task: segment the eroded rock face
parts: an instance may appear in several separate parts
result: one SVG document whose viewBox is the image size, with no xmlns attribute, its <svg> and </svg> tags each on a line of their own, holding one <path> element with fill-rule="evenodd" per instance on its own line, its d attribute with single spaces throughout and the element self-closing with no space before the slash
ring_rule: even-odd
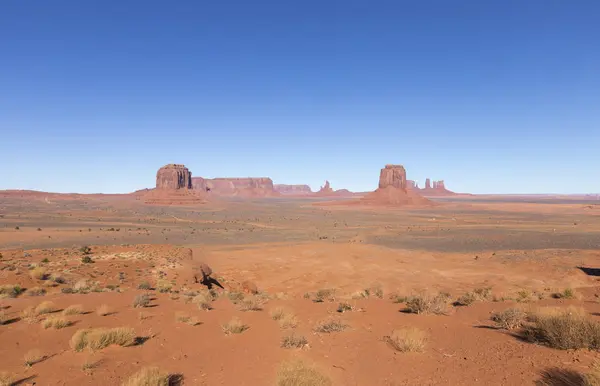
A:
<svg viewBox="0 0 600 386">
<path fill-rule="evenodd" d="M 379 188 L 382 189 L 390 186 L 396 188 L 406 190 L 407 186 L 406 173 L 405 168 L 401 165 L 396 165 L 388 164 L 380 171 Z"/>
<path fill-rule="evenodd" d="M 326 180 L 325 183 L 325 185 L 321 187 L 318 193 L 332 193 L 333 191 L 328 180 Z"/>
<path fill-rule="evenodd" d="M 431 189 L 431 180 L 428 178 L 427 177 L 425 184 L 425 189 Z"/>
<path fill-rule="evenodd" d="M 273 181 L 267 177 L 230 178 L 221 178 L 207 179 L 200 177 L 193 177 L 192 182 L 193 188 L 197 190 L 203 190 L 215 195 L 228 196 L 250 196 L 257 197 L 278 195 L 274 188 Z"/>
<path fill-rule="evenodd" d="M 433 189 L 440 190 L 445 190 L 445 185 L 443 180 L 439 180 L 441 181 L 433 181 Z"/>
<path fill-rule="evenodd" d="M 284 195 L 308 195 L 313 193 L 309 185 L 298 185 L 278 184 L 274 184 L 274 190 Z"/>
<path fill-rule="evenodd" d="M 163 189 L 175 190 L 179 189 L 192 189 L 192 177 L 191 173 L 184 165 L 178 164 L 168 164 L 159 169 L 156 176 L 156 189 Z"/>
</svg>

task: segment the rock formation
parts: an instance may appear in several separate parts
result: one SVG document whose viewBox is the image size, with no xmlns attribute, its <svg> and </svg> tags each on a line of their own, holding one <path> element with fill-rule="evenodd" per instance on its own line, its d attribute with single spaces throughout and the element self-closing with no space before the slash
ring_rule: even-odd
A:
<svg viewBox="0 0 600 386">
<path fill-rule="evenodd" d="M 275 184 L 273 189 L 283 195 L 309 195 L 313 193 L 309 185 L 297 185 L 279 184 Z"/>
<path fill-rule="evenodd" d="M 276 196 L 280 194 L 274 188 L 273 181 L 269 178 L 265 177 L 253 178 L 221 178 L 207 179 L 200 177 L 194 177 L 192 180 L 192 185 L 195 190 L 199 190 L 207 192 L 211 194 L 222 196 L 262 197 Z"/>
<path fill-rule="evenodd" d="M 379 188 L 385 188 L 389 186 L 396 188 L 406 190 L 407 186 L 406 177 L 406 173 L 405 168 L 401 165 L 394 165 L 388 164 L 380 171 Z"/>
<path fill-rule="evenodd" d="M 184 165 L 178 164 L 168 164 L 159 169 L 156 175 L 156 189 L 192 189 L 192 177 L 191 173 Z"/>
<path fill-rule="evenodd" d="M 433 203 L 420 195 L 414 190 L 407 188 L 406 169 L 401 165 L 390 165 L 385 166 L 380 172 L 379 186 L 377 190 L 366 195 L 357 202 L 367 205 L 399 206 L 408 205 L 428 205 Z"/>
<path fill-rule="evenodd" d="M 330 194 L 334 192 L 330 185 L 330 184 L 328 180 L 326 180 L 324 186 L 323 185 L 317 193 L 318 194 Z"/>
<path fill-rule="evenodd" d="M 431 182 L 429 178 L 427 178 L 425 184 L 425 188 L 423 189 L 431 189 Z"/>
</svg>

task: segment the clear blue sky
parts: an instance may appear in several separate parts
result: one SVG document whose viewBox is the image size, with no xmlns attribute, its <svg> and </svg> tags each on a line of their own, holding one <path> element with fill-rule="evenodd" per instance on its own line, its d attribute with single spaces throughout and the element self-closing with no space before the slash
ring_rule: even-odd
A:
<svg viewBox="0 0 600 386">
<path fill-rule="evenodd" d="M 479 193 L 577 193 L 600 192 L 600 0 L 409 1 L 321 0 L 283 1 L 160 1 L 4 0 L 0 2 L 0 187 L 65 192 L 127 192 L 154 185 L 156 170 L 165 163 L 184 163 L 198 177 L 270 176 L 277 183 L 308 183 L 315 189 L 328 178 L 334 187 L 360 191 L 375 189 L 380 169 L 387 163 L 404 163 L 410 179 L 444 179 L 451 190 Z"/>
</svg>

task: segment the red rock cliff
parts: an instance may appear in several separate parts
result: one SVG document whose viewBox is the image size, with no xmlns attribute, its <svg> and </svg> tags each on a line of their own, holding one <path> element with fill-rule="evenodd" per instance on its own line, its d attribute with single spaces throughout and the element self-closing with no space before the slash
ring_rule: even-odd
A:
<svg viewBox="0 0 600 386">
<path fill-rule="evenodd" d="M 184 165 L 178 164 L 168 164 L 159 169 L 156 175 L 156 189 L 168 189 L 172 190 L 181 189 L 192 189 L 192 180 L 191 173 Z"/>
<path fill-rule="evenodd" d="M 388 164 L 380 171 L 379 188 L 385 188 L 389 186 L 401 189 L 406 190 L 407 186 L 406 173 L 405 168 L 401 165 L 394 165 Z"/>
<path fill-rule="evenodd" d="M 309 185 L 298 185 L 278 184 L 274 184 L 274 190 L 284 195 L 308 195 L 313 193 Z"/>
<path fill-rule="evenodd" d="M 271 196 L 278 195 L 274 188 L 273 182 L 270 178 L 264 177 L 254 178 L 250 177 L 246 178 L 223 178 L 205 179 L 201 177 L 194 177 L 192 180 L 192 184 L 195 189 L 208 191 L 215 195 L 232 196 Z"/>
</svg>

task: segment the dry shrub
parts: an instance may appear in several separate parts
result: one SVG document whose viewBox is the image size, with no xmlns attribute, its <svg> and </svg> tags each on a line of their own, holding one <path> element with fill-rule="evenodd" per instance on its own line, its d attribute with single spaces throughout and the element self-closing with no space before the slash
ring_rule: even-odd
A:
<svg viewBox="0 0 600 386">
<path fill-rule="evenodd" d="M 143 290 L 151 290 L 152 288 L 149 282 L 145 281 L 144 281 L 140 283 L 137 288 Z"/>
<path fill-rule="evenodd" d="M 449 295 L 444 293 L 440 293 L 436 295 L 428 294 L 423 294 L 412 296 L 406 301 L 406 310 L 411 313 L 422 314 L 448 314 L 448 307 Z"/>
<path fill-rule="evenodd" d="M 144 307 L 148 307 L 150 303 L 150 296 L 147 294 L 139 294 L 135 296 L 133 303 L 133 307 L 136 308 Z"/>
<path fill-rule="evenodd" d="M 242 311 L 261 311 L 263 308 L 263 301 L 255 296 L 251 296 L 253 297 L 248 297 L 243 299 L 239 304 L 239 310 Z"/>
<path fill-rule="evenodd" d="M 0 372 L 0 386 L 12 386 L 14 383 L 14 377 L 10 374 L 6 372 Z"/>
<path fill-rule="evenodd" d="M 509 308 L 503 311 L 492 313 L 491 320 L 495 323 L 497 327 L 508 330 L 513 330 L 522 327 L 525 322 L 527 318 L 527 313 L 523 310 L 519 308 Z"/>
<path fill-rule="evenodd" d="M 326 376 L 320 373 L 315 366 L 302 361 L 297 359 L 284 362 L 280 365 L 277 376 L 277 386 L 328 386 L 332 384 L 331 380 Z"/>
<path fill-rule="evenodd" d="M 53 303 L 48 301 L 47 301 L 40 303 L 35 309 L 36 314 L 39 315 L 51 313 L 55 310 L 55 307 Z"/>
<path fill-rule="evenodd" d="M 35 323 L 37 320 L 37 315 L 36 311 L 34 307 L 31 306 L 26 308 L 21 312 L 21 319 L 25 321 L 30 324 Z"/>
<path fill-rule="evenodd" d="M 520 303 L 527 303 L 532 301 L 533 299 L 533 294 L 529 291 L 524 289 L 519 291 L 518 291 L 514 300 Z"/>
<path fill-rule="evenodd" d="M 30 367 L 37 363 L 38 363 L 45 359 L 45 357 L 43 353 L 38 349 L 32 349 L 25 354 L 23 358 L 25 366 Z"/>
<path fill-rule="evenodd" d="M 584 375 L 576 371 L 560 368 L 550 368 L 545 370 L 541 374 L 541 379 L 535 382 L 536 386 L 598 386 L 600 383 L 588 383 Z"/>
<path fill-rule="evenodd" d="M 62 317 L 51 317 L 46 319 L 41 323 L 44 329 L 52 328 L 57 329 L 61 329 L 67 327 L 71 325 L 70 321 Z"/>
<path fill-rule="evenodd" d="M 188 324 L 194 326 L 200 324 L 200 322 L 195 317 L 191 317 L 188 315 L 182 312 L 177 312 L 175 316 L 177 321 L 179 322 Z"/>
<path fill-rule="evenodd" d="M 73 287 L 73 291 L 81 293 L 86 293 L 90 291 L 91 285 L 87 279 L 79 279 L 81 280 L 77 281 Z"/>
<path fill-rule="evenodd" d="M 169 373 L 161 371 L 158 367 L 145 367 L 141 369 L 141 370 L 134 374 L 127 380 L 121 385 L 126 386 L 168 386 L 171 382 L 171 376 Z"/>
<path fill-rule="evenodd" d="M 86 329 L 79 330 L 71 337 L 70 346 L 76 351 L 81 351 L 87 347 L 93 350 L 99 350 L 114 344 L 125 347 L 134 345 L 136 342 L 136 335 L 133 328 L 125 327 L 119 327 L 115 328 L 108 328 Z"/>
<path fill-rule="evenodd" d="M 26 291 L 26 294 L 29 296 L 42 296 L 46 294 L 46 289 L 45 289 L 41 287 L 32 287 Z"/>
<path fill-rule="evenodd" d="M 365 290 L 358 291 L 352 294 L 351 297 L 353 299 L 360 299 L 367 298 L 371 295 L 370 294 L 369 290 L 365 289 Z"/>
<path fill-rule="evenodd" d="M 592 367 L 592 370 L 584 375 L 584 379 L 583 384 L 585 386 L 600 386 L 600 362 L 595 362 Z"/>
<path fill-rule="evenodd" d="M 237 292 L 233 291 L 235 292 L 228 292 L 227 295 L 228 299 L 234 304 L 237 304 L 244 299 L 244 293 L 242 292 Z"/>
<path fill-rule="evenodd" d="M 238 318 L 233 318 L 228 322 L 222 325 L 222 329 L 225 334 L 228 335 L 235 334 L 239 334 L 245 331 L 250 327 L 246 325 Z"/>
<path fill-rule="evenodd" d="M 171 291 L 173 287 L 172 283 L 166 280 L 158 280 L 156 286 L 156 290 L 161 293 L 167 293 Z"/>
<path fill-rule="evenodd" d="M 321 289 L 319 290 L 318 290 L 313 301 L 314 302 L 334 301 L 335 299 L 335 289 Z"/>
<path fill-rule="evenodd" d="M 297 335 L 293 333 L 292 334 L 286 335 L 282 337 L 281 346 L 283 348 L 302 348 L 307 346 L 308 342 L 306 338 L 302 335 Z"/>
<path fill-rule="evenodd" d="M 385 336 L 384 341 L 397 351 L 402 352 L 422 352 L 424 349 L 426 341 L 426 333 L 417 328 L 402 328 L 404 329 L 394 330 L 390 336 Z"/>
<path fill-rule="evenodd" d="M 278 321 L 280 328 L 284 329 L 293 328 L 297 327 L 298 323 L 297 318 L 294 313 L 282 307 L 277 307 L 271 311 L 271 315 L 272 319 Z"/>
<path fill-rule="evenodd" d="M 204 291 L 196 295 L 193 299 L 193 303 L 198 304 L 196 305 L 200 308 L 198 309 L 209 311 L 207 310 L 212 310 L 212 303 L 213 299 L 208 291 Z"/>
<path fill-rule="evenodd" d="M 72 315 L 76 315 L 83 314 L 83 309 L 82 305 L 72 305 L 63 310 L 63 315 L 67 316 Z"/>
<path fill-rule="evenodd" d="M 576 291 L 571 288 L 567 288 L 560 292 L 554 293 L 553 292 L 552 297 L 558 299 L 576 299 L 580 297 L 580 296 Z"/>
<path fill-rule="evenodd" d="M 31 270 L 30 273 L 31 278 L 35 280 L 43 280 L 47 279 L 48 275 L 46 268 L 42 267 L 36 267 Z"/>
<path fill-rule="evenodd" d="M 319 322 L 318 322 L 314 328 L 314 331 L 317 332 L 325 333 L 340 332 L 346 329 L 349 326 L 339 319 L 335 318 L 328 318 Z"/>
<path fill-rule="evenodd" d="M 7 323 L 10 319 L 6 313 L 2 310 L 0 310 L 0 325 L 3 325 Z"/>
<path fill-rule="evenodd" d="M 346 302 L 342 302 L 338 304 L 337 312 L 341 313 L 349 311 L 351 311 L 355 308 L 352 305 Z"/>
<path fill-rule="evenodd" d="M 526 326 L 523 332 L 523 336 L 530 341 L 542 344 L 557 349 L 573 349 L 586 348 L 595 350 L 600 349 L 600 323 L 593 320 L 581 309 L 568 308 L 560 311 L 553 310 L 550 312 L 544 311 L 532 313 L 531 324 Z"/>
<path fill-rule="evenodd" d="M 97 315 L 102 316 L 110 315 L 111 311 L 108 305 L 104 304 L 100 306 L 99 306 L 96 311 Z"/>
<path fill-rule="evenodd" d="M 4 284 L 6 285 L 0 285 L 0 298 L 14 298 L 21 294 L 24 290 L 23 288 L 22 288 L 18 285 Z"/>
</svg>

